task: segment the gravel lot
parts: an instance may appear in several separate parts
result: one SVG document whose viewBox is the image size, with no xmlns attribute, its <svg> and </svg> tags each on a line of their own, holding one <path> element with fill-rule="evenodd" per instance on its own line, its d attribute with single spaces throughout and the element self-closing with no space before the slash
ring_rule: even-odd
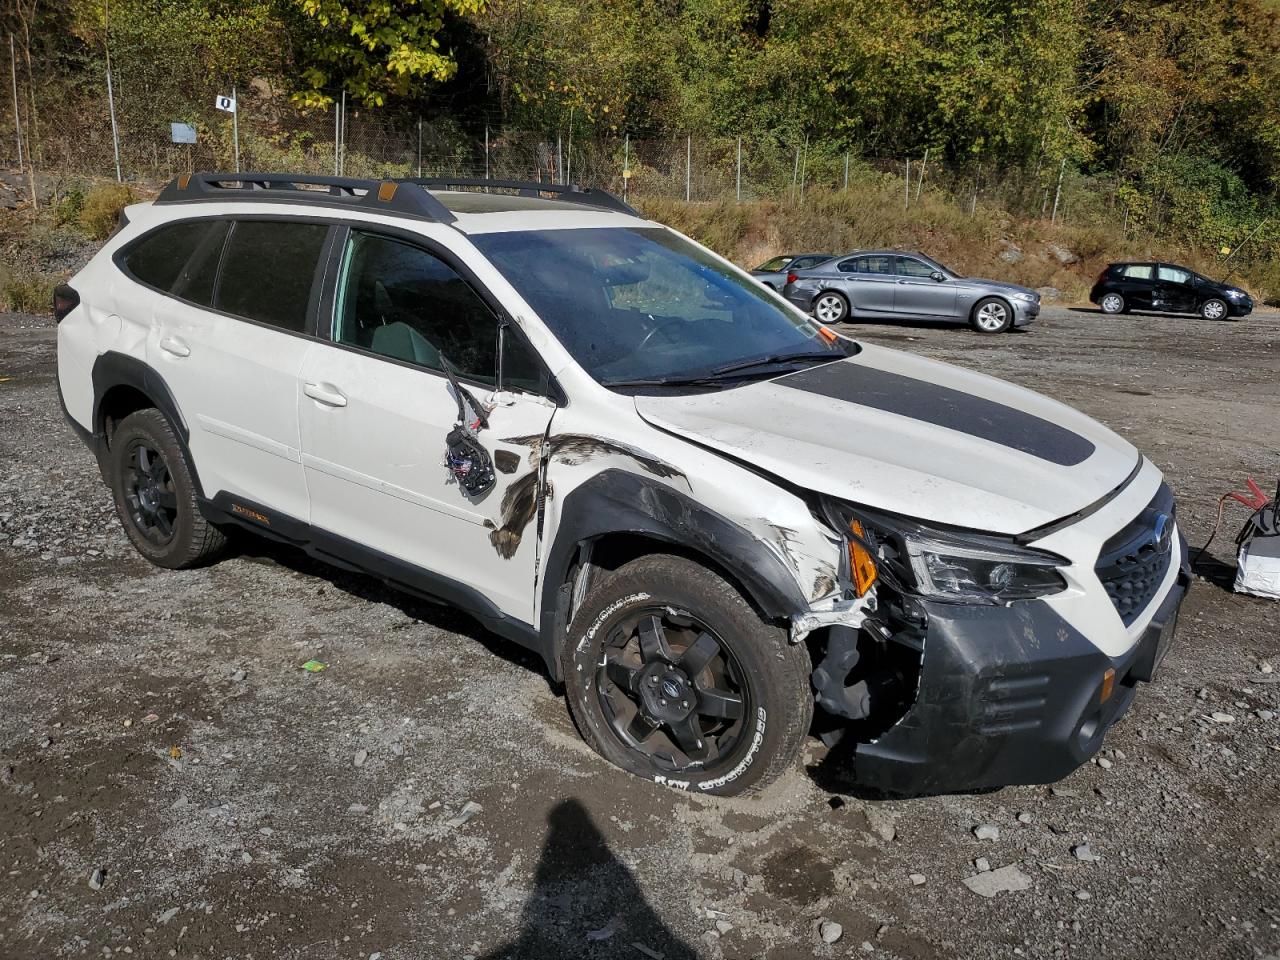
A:
<svg viewBox="0 0 1280 960">
<path fill-rule="evenodd" d="M 670 793 L 608 767 L 580 743 L 558 695 L 534 660 L 451 610 L 396 596 L 373 581 L 327 569 L 281 549 L 248 542 L 233 559 L 193 572 L 152 569 L 126 543 L 90 456 L 63 422 L 54 387 L 54 330 L 46 319 L 0 314 L 0 905 L 0 958 L 73 956 L 339 958 L 650 957 L 1260 957 L 1280 955 L 1280 718 L 1280 639 L 1280 604 L 1230 593 L 1230 568 L 1207 560 L 1184 608 L 1178 643 L 1098 760 L 1054 787 L 914 799 L 863 796 L 815 740 L 804 761 L 759 799 L 723 801 Z M 987 339 L 958 328 L 856 325 L 854 335 L 1000 375 L 1073 404 L 1127 435 L 1165 471 L 1180 498 L 1180 521 L 1194 545 L 1208 537 L 1218 496 L 1251 475 L 1274 487 L 1280 414 L 1280 315 L 1267 311 L 1239 324 L 1138 316 L 1110 319 L 1088 310 L 1050 308 L 1031 332 Z M 985 898 L 966 887 L 980 857 L 1025 888 Z M 1245 511 L 1235 506 L 1212 553 L 1224 561 Z M 977 825 L 998 827 L 996 839 L 977 839 Z M 300 668 L 313 658 L 329 665 L 317 674 Z"/>
</svg>

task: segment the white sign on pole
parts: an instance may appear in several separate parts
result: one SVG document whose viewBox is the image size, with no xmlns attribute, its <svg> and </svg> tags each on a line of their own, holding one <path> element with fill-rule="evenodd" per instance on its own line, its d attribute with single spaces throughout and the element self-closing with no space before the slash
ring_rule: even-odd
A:
<svg viewBox="0 0 1280 960">
<path fill-rule="evenodd" d="M 220 95 L 216 97 L 215 104 L 216 108 L 220 110 L 233 113 L 237 113 L 237 106 L 236 99 L 231 96 Z"/>
</svg>

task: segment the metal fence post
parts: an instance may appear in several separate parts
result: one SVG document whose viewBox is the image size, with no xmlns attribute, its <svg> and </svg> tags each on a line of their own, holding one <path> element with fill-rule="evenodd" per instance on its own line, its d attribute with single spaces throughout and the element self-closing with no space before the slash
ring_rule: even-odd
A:
<svg viewBox="0 0 1280 960">
<path fill-rule="evenodd" d="M 1055 191 L 1052 213 L 1051 218 L 1051 223 L 1055 223 L 1059 207 L 1059 203 L 1065 166 L 1066 158 L 1064 157 L 1061 162 L 1059 175 L 1057 179 L 1057 185 Z"/>
<path fill-rule="evenodd" d="M 346 112 L 346 92 L 344 88 L 342 92 L 341 103 L 341 118 L 338 156 L 339 158 L 338 175 L 341 176 L 345 171 Z"/>
<path fill-rule="evenodd" d="M 232 113 L 233 117 L 233 134 L 234 154 L 235 172 L 240 172 L 240 152 L 238 136 L 238 116 L 239 106 L 237 90 L 233 84 L 232 93 L 232 98 L 235 108 Z"/>
<path fill-rule="evenodd" d="M 917 178 L 917 183 L 916 200 L 919 201 L 921 195 L 925 173 L 930 148 L 926 148 L 923 159 L 921 163 Z"/>
<path fill-rule="evenodd" d="M 416 156 L 417 160 L 417 176 L 420 180 L 423 176 L 422 171 L 422 119 L 420 115 L 417 119 L 417 152 Z"/>
<path fill-rule="evenodd" d="M 803 149 L 803 157 L 800 170 L 799 191 L 799 197 L 802 201 L 804 194 L 805 182 L 807 174 L 807 159 L 808 137 L 806 133 Z"/>
<path fill-rule="evenodd" d="M 691 201 L 691 135 L 687 135 L 686 166 L 686 194 L 685 198 L 687 203 Z"/>
<path fill-rule="evenodd" d="M 335 109 L 334 148 L 334 175 L 336 178 L 339 174 L 340 125 L 341 117 L 338 103 L 335 99 L 334 105 Z"/>
<path fill-rule="evenodd" d="M 736 201 L 741 203 L 741 184 L 742 162 L 742 138 L 738 135 L 737 143 L 736 180 Z"/>
<path fill-rule="evenodd" d="M 485 126 L 484 157 L 485 165 L 484 170 L 485 179 L 490 179 L 490 144 L 489 127 L 487 122 Z"/>
<path fill-rule="evenodd" d="M 846 151 L 844 162 L 844 190 L 847 192 L 849 184 L 849 167 L 850 159 L 849 152 Z"/>
<path fill-rule="evenodd" d="M 14 39 L 12 33 L 9 36 L 9 41 L 11 60 L 12 86 L 13 92 L 15 133 L 17 141 L 18 157 L 18 164 L 20 172 L 24 167 L 24 162 L 19 97 L 18 93 Z"/>
<path fill-rule="evenodd" d="M 564 181 L 567 185 L 571 179 L 572 151 L 573 117 L 573 108 L 571 108 L 569 116 L 569 124 L 567 150 L 567 155 L 565 165 L 565 174 Z"/>
<path fill-rule="evenodd" d="M 910 161 L 908 157 L 906 160 L 906 171 L 904 185 L 904 210 L 909 209 L 910 197 Z"/>
<path fill-rule="evenodd" d="M 113 87 L 111 70 L 108 65 L 106 73 L 109 112 L 112 134 L 114 159 L 117 181 L 122 183 L 122 170 L 120 152 L 120 143 L 114 101 Z"/>
<path fill-rule="evenodd" d="M 630 170 L 629 163 L 629 132 L 624 135 L 624 154 L 623 177 L 623 199 L 625 203 L 628 197 L 629 189 Z"/>
</svg>

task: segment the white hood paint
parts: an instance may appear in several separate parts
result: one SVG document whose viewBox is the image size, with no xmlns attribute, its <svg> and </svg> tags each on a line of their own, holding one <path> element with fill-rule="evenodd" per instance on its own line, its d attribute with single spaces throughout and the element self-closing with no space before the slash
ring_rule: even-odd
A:
<svg viewBox="0 0 1280 960">
<path fill-rule="evenodd" d="M 848 377 L 857 379 L 860 368 L 868 367 L 931 383 L 1022 411 L 1083 437 L 1095 446 L 1093 452 L 1076 465 L 1064 465 L 956 429 L 766 381 L 721 391 L 682 396 L 639 396 L 634 399 L 639 414 L 652 425 L 713 448 L 805 488 L 873 508 L 923 520 L 1002 534 L 1019 534 L 1077 512 L 1118 487 L 1137 466 L 1139 454 L 1132 445 L 1101 424 L 1063 404 L 1007 382 L 903 352 L 865 345 L 859 354 L 839 364 Z"/>
</svg>

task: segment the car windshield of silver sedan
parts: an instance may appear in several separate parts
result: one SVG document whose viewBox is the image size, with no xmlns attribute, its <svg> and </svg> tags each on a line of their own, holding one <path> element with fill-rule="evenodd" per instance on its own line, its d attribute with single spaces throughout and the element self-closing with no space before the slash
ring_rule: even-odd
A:
<svg viewBox="0 0 1280 960">
<path fill-rule="evenodd" d="M 728 268 L 703 250 L 666 229 L 621 227 L 502 232 L 474 235 L 472 241 L 533 308 L 579 364 L 605 387 L 718 388 L 850 356 L 858 346 L 826 331 L 781 303 L 758 283 Z"/>
</svg>

